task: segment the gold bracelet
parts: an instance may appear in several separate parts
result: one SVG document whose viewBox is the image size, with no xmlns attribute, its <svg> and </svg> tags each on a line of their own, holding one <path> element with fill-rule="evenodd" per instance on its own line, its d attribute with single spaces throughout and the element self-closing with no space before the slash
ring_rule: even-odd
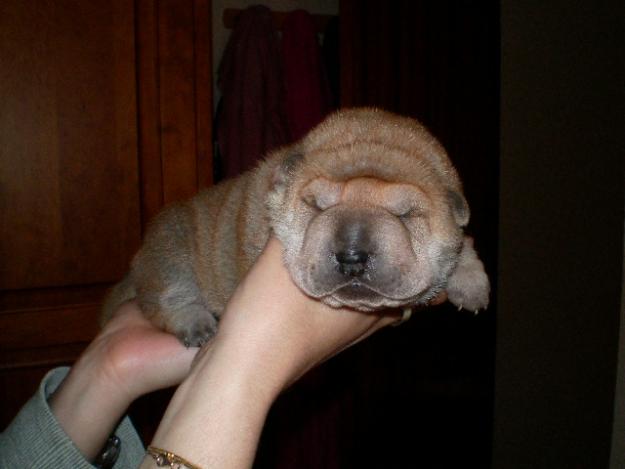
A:
<svg viewBox="0 0 625 469">
<path fill-rule="evenodd" d="M 146 453 L 152 457 L 153 457 L 158 467 L 168 467 L 172 469 L 201 469 L 200 467 L 173 453 L 153 446 L 148 446 Z"/>
</svg>

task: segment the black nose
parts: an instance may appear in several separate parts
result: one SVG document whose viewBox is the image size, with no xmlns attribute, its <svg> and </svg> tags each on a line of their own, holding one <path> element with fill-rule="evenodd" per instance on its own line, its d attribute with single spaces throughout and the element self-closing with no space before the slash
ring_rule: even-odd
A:
<svg viewBox="0 0 625 469">
<path fill-rule="evenodd" d="M 360 276 L 366 271 L 366 265 L 369 255 L 366 251 L 356 250 L 348 250 L 335 253 L 335 256 L 338 263 L 338 269 L 342 274 L 354 277 Z"/>
</svg>

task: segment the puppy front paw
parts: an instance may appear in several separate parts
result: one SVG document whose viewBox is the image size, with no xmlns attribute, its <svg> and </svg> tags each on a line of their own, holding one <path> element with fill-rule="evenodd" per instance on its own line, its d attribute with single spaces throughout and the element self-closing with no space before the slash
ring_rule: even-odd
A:
<svg viewBox="0 0 625 469">
<path fill-rule="evenodd" d="M 458 264 L 448 280 L 447 289 L 447 293 L 449 301 L 460 309 L 465 309 L 477 313 L 479 310 L 488 308 L 490 289 L 490 285 L 488 277 L 484 269 L 484 266 L 473 247 L 473 239 L 469 237 L 465 236 Z"/>
<path fill-rule="evenodd" d="M 174 325 L 173 332 L 186 347 L 201 347 L 212 339 L 216 333 L 218 323 L 215 315 L 203 311 L 203 314 L 192 317 L 187 317 L 185 321 L 179 321 Z"/>
<path fill-rule="evenodd" d="M 210 312 L 202 305 L 195 303 L 186 303 L 188 304 L 179 305 L 175 308 L 163 308 L 162 305 L 158 308 L 143 308 L 144 312 L 148 312 L 147 316 L 158 327 L 174 335 L 179 339 L 181 343 L 187 347 L 201 347 L 212 339 L 217 332 L 218 326 L 218 322 L 217 315 Z"/>
<path fill-rule="evenodd" d="M 187 347 L 201 347 L 211 340 L 217 332 L 217 327 L 216 320 L 214 325 L 207 321 L 199 321 L 189 327 L 178 329 L 175 333 L 179 340 Z"/>
</svg>

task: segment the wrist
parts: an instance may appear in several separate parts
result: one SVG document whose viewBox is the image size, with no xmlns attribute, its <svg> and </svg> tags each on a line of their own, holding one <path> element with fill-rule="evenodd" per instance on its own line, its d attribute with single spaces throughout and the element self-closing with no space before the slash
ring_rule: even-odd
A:
<svg viewBox="0 0 625 469">
<path fill-rule="evenodd" d="M 231 338 L 226 334 L 217 336 L 207 349 L 198 356 L 187 378 L 181 385 L 183 391 L 189 393 L 196 393 L 201 396 L 204 388 L 210 388 L 212 393 L 216 393 L 234 397 L 242 400 L 246 399 L 260 407 L 270 407 L 284 387 L 285 378 L 284 373 L 280 373 L 285 367 L 269 363 L 259 350 L 248 347 L 247 341 Z"/>
<path fill-rule="evenodd" d="M 264 375 L 262 369 L 248 366 L 249 358 L 244 357 L 220 337 L 212 342 L 207 350 L 202 351 L 185 381 L 180 385 L 170 403 L 151 445 L 173 452 L 204 468 L 220 467 L 220 469 L 250 467 L 255 453 L 255 449 L 267 414 L 275 398 L 281 389 L 280 381 Z M 153 462 L 148 458 L 142 467 L 153 467 Z M 226 453 L 222 448 L 229 448 Z"/>
<path fill-rule="evenodd" d="M 77 448 L 87 460 L 92 461 L 100 451 L 126 411 L 131 401 L 129 397 L 123 393 L 118 392 L 112 380 L 103 373 L 101 367 L 85 357 L 81 357 L 49 400 L 50 409 L 55 416 L 61 427 Z"/>
</svg>

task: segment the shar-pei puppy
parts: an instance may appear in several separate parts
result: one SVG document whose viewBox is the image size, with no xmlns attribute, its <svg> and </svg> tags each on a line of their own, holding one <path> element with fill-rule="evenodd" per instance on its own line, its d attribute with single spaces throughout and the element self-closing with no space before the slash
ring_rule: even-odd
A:
<svg viewBox="0 0 625 469">
<path fill-rule="evenodd" d="M 216 332 L 217 321 L 236 285 L 260 253 L 272 232 L 282 242 L 284 262 L 295 284 L 308 295 L 334 307 L 349 307 L 364 311 L 402 307 L 407 313 L 411 307 L 426 304 L 445 289 L 452 304 L 474 311 L 487 307 L 490 284 L 470 239 L 462 233 L 469 220 L 469 211 L 457 173 L 439 142 L 417 121 L 375 109 L 366 108 L 339 111 L 326 119 L 299 142 L 271 153 L 257 168 L 205 190 L 190 200 L 167 207 L 152 223 L 125 279 L 116 285 L 105 302 L 104 319 L 121 303 L 135 297 L 145 315 L 160 327 L 177 335 L 186 345 L 202 345 Z"/>
</svg>

